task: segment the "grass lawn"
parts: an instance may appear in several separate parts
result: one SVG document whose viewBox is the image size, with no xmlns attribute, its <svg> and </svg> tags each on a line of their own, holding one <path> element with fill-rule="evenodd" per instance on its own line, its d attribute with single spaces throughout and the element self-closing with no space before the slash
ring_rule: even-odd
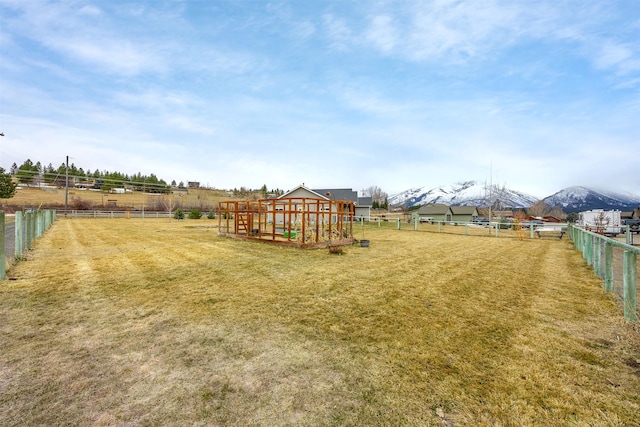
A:
<svg viewBox="0 0 640 427">
<path fill-rule="evenodd" d="M 396 426 L 460 426 L 625 426 L 640 425 L 640 327 L 625 323 L 620 306 L 568 241 L 503 239 L 366 228 L 370 248 L 346 247 L 343 255 L 330 255 L 327 250 L 302 250 L 217 237 L 211 221 L 59 219 L 36 244 L 36 248 L 7 275 L 15 280 L 0 282 L 0 425 L 89 425 Z"/>
</svg>

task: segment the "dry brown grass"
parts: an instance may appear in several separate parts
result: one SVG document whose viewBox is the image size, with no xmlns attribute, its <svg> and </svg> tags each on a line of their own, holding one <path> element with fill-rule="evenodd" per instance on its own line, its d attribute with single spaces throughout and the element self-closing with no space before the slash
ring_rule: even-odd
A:
<svg viewBox="0 0 640 427">
<path fill-rule="evenodd" d="M 0 425 L 439 425 L 508 426 L 533 425 L 636 425 L 640 408 L 640 335 L 636 326 L 624 323 L 619 306 L 567 241 L 500 239 L 410 232 L 367 227 L 371 248 L 347 247 L 342 256 L 329 255 L 326 250 L 301 250 L 222 238 L 206 222 L 158 220 L 65 220 L 60 220 L 44 235 L 28 258 L 8 273 L 17 280 L 1 283 L 0 294 Z"/>
<path fill-rule="evenodd" d="M 116 194 L 87 190 L 70 189 L 67 201 L 69 209 L 112 209 L 116 210 L 129 209 L 141 209 L 166 211 L 170 208 L 174 210 L 179 207 L 185 209 L 197 208 L 206 211 L 216 208 L 219 200 L 228 200 L 232 198 L 223 190 L 191 189 L 186 193 L 179 193 L 168 195 L 135 192 L 123 194 Z M 51 189 L 27 188 L 19 188 L 14 197 L 7 199 L 0 199 L 0 209 L 7 210 L 39 207 L 64 208 L 65 204 L 65 188 Z"/>
</svg>

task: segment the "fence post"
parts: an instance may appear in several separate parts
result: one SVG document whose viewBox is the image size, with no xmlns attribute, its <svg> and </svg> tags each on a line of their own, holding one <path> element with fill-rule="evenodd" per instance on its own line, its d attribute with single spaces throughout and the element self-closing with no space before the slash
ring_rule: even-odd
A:
<svg viewBox="0 0 640 427">
<path fill-rule="evenodd" d="M 16 259 L 21 259 L 24 251 L 23 243 L 24 229 L 24 220 L 22 211 L 16 211 L 15 216 L 15 254 Z"/>
<path fill-rule="evenodd" d="M 604 249 L 604 278 L 605 292 L 612 292 L 613 290 L 613 254 L 613 246 L 610 241 L 606 241 Z"/>
<path fill-rule="evenodd" d="M 41 232 L 41 213 L 38 209 L 34 214 L 35 231 L 34 234 L 34 240 L 37 240 L 40 236 Z"/>
<path fill-rule="evenodd" d="M 6 277 L 6 262 L 5 241 L 5 236 L 6 232 L 5 225 L 5 212 L 0 210 L 0 271 L 0 280 L 4 280 Z"/>
<path fill-rule="evenodd" d="M 437 225 L 438 223 L 437 230 L 439 234 L 441 231 L 441 221 L 438 221 Z"/>
<path fill-rule="evenodd" d="M 624 317 L 630 321 L 636 321 L 636 299 L 637 295 L 636 280 L 636 255 L 630 251 L 625 250 L 623 255 L 624 295 Z"/>
<path fill-rule="evenodd" d="M 594 243 L 594 271 L 598 277 L 602 278 L 601 260 L 602 240 L 600 237 L 596 237 Z"/>
<path fill-rule="evenodd" d="M 397 227 L 399 231 L 401 228 L 401 221 L 399 217 L 397 220 Z"/>
<path fill-rule="evenodd" d="M 419 220 L 417 216 L 414 220 L 414 231 L 417 231 L 418 229 L 418 222 Z"/>
<path fill-rule="evenodd" d="M 577 246 L 580 251 L 584 254 L 584 242 L 583 233 L 582 229 L 576 228 L 577 227 L 572 227 L 574 231 L 575 235 L 575 239 L 574 242 L 577 242 Z"/>
<path fill-rule="evenodd" d="M 33 231 L 32 222 L 33 224 L 33 215 L 32 211 L 27 211 L 25 214 L 25 218 L 26 238 L 26 249 L 30 250 L 32 249 Z"/>
<path fill-rule="evenodd" d="M 587 265 L 593 267 L 593 236 L 589 234 L 588 236 L 587 234 L 587 257 L 586 262 L 587 260 Z"/>
</svg>

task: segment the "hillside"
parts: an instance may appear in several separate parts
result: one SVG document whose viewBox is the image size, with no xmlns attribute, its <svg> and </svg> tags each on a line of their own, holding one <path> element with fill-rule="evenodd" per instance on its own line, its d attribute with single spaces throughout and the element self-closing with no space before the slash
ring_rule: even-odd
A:
<svg viewBox="0 0 640 427">
<path fill-rule="evenodd" d="M 195 208 L 206 211 L 216 208 L 219 201 L 246 197 L 231 196 L 225 190 L 195 189 L 166 195 L 150 193 L 134 192 L 122 194 L 116 194 L 90 190 L 70 189 L 68 196 L 68 209 L 123 210 L 136 210 L 163 211 L 174 210 L 178 208 L 187 209 Z M 29 187 L 20 187 L 17 191 L 15 196 L 9 199 L 0 199 L 0 208 L 6 212 L 12 212 L 16 210 L 35 208 L 43 208 L 64 209 L 65 203 L 65 188 L 48 188 L 44 189 Z M 253 198 L 252 194 L 245 198 Z"/>
<path fill-rule="evenodd" d="M 572 186 L 564 189 L 544 199 L 549 206 L 561 206 L 565 212 L 577 212 L 594 209 L 617 210 L 632 210 L 640 205 L 640 197 L 632 194 L 625 194 L 608 192 L 603 190 L 595 190 L 580 186 Z"/>
</svg>

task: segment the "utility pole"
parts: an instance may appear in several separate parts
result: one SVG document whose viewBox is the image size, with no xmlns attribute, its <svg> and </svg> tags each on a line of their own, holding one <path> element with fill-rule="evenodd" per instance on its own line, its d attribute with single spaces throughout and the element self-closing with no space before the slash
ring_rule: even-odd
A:
<svg viewBox="0 0 640 427">
<path fill-rule="evenodd" d="M 66 161 L 65 180 L 65 216 L 67 216 L 68 206 L 68 176 L 69 160 L 69 156 L 66 156 Z"/>
</svg>

